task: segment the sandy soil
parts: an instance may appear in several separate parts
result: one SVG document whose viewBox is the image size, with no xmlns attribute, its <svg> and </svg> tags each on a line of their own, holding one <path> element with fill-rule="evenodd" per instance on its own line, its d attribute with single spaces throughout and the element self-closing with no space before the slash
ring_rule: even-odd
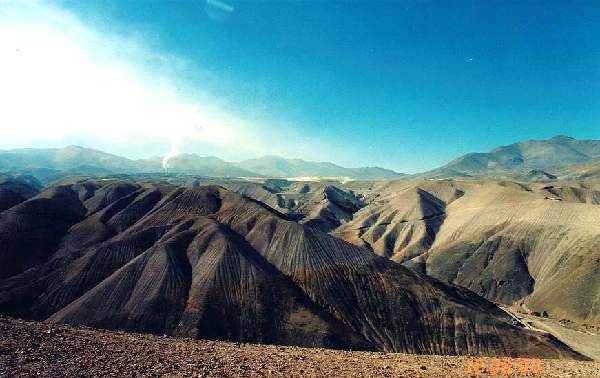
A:
<svg viewBox="0 0 600 378">
<path fill-rule="evenodd" d="M 600 363 L 563 360 L 538 360 L 409 355 L 405 354 L 337 351 L 333 350 L 244 344 L 171 338 L 22 321 L 8 318 L 0 317 L 0 377 L 23 377 L 35 376 L 52 377 L 75 376 L 127 376 L 260 377 L 345 377 L 509 377 L 527 376 L 550 377 L 600 377 Z"/>
</svg>

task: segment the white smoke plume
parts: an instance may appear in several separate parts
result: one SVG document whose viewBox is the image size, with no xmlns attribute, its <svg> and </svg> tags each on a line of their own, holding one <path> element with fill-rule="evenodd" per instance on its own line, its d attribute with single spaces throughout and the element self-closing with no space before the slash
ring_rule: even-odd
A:
<svg viewBox="0 0 600 378">
<path fill-rule="evenodd" d="M 163 169 L 167 170 L 169 167 L 169 160 L 177 156 L 181 153 L 180 150 L 180 146 L 182 142 L 185 137 L 192 138 L 197 138 L 201 137 L 201 133 L 203 129 L 201 126 L 196 126 L 186 135 L 180 135 L 173 137 L 170 149 L 167 153 L 163 158 L 162 163 Z"/>
<path fill-rule="evenodd" d="M 180 153 L 179 146 L 181 142 L 182 138 L 180 137 L 174 137 L 171 143 L 171 147 L 167 154 L 163 157 L 162 164 L 164 170 L 165 168 L 165 170 L 169 168 L 168 164 L 170 159 L 179 155 Z"/>
</svg>

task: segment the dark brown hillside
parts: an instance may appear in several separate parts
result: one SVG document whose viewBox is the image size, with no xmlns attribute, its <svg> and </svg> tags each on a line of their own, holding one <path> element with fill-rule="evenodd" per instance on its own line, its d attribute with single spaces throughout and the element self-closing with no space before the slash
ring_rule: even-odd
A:
<svg viewBox="0 0 600 378">
<path fill-rule="evenodd" d="M 0 174 L 0 211 L 3 211 L 12 207 L 38 194 L 41 185 L 35 178 L 28 176 L 19 176 L 15 177 L 10 175 L 6 175 Z"/>
<path fill-rule="evenodd" d="M 65 186 L 58 186 L 44 192 L 30 199 L 0 213 L 0 278 L 5 278 L 23 271 L 46 260 L 69 227 L 85 217 L 85 209 L 72 188 Z"/>
<path fill-rule="evenodd" d="M 167 334 L 214 339 L 228 339 L 266 343 L 280 343 L 296 345 L 365 348 L 370 347 L 362 338 L 340 324 L 309 301 L 305 294 L 271 266 L 240 238 L 213 220 L 204 217 L 197 222 L 189 221 L 167 234 L 165 239 L 133 260 L 86 294 L 48 319 L 52 321 L 159 334 Z M 187 256 L 186 251 L 197 251 Z"/>
<path fill-rule="evenodd" d="M 52 189 L 22 204 L 26 208 L 41 198 L 48 198 L 58 215 L 66 207 L 78 210 L 79 221 L 69 228 L 55 231 L 56 244 L 28 269 L 0 282 L 0 312 L 22 317 L 105 328 L 200 338 L 283 344 L 369 349 L 431 354 L 467 354 L 582 358 L 564 345 L 544 334 L 520 328 L 498 307 L 467 290 L 447 285 L 412 272 L 402 266 L 312 228 L 284 219 L 281 214 L 261 204 L 219 187 L 182 188 L 122 182 L 81 182 Z M 28 234 L 16 234 L 11 248 L 2 250 L 2 256 L 15 256 L 23 253 L 19 246 Z"/>
</svg>

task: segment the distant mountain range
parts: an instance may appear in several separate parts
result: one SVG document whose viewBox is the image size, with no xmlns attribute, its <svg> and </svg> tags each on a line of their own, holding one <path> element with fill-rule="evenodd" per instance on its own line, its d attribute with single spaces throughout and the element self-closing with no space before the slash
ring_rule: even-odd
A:
<svg viewBox="0 0 600 378">
<path fill-rule="evenodd" d="M 186 174 L 221 178 L 244 177 L 284 178 L 301 177 L 321 177 L 371 180 L 376 179 L 400 179 L 404 178 L 431 179 L 466 177 L 501 179 L 510 179 L 522 181 L 549 181 L 559 179 L 600 179 L 600 140 L 579 140 L 566 136 L 556 136 L 546 140 L 530 140 L 496 148 L 486 153 L 469 153 L 458 158 L 441 167 L 419 174 L 409 175 L 378 167 L 347 168 L 328 162 L 315 162 L 298 159 L 288 159 L 276 156 L 265 156 L 240 162 L 228 162 L 213 156 L 200 156 L 196 154 L 182 154 L 169 160 L 168 173 Z M 0 172 L 10 173 L 29 174 L 46 183 L 66 175 L 88 175 L 99 176 L 116 174 L 163 173 L 162 157 L 134 160 L 96 150 L 75 146 L 55 149 L 34 149 L 30 148 L 0 151 Z"/>
<path fill-rule="evenodd" d="M 163 172 L 162 157 L 134 160 L 92 149 L 74 146 L 55 149 L 34 149 L 30 148 L 0 151 L 0 171 L 7 172 L 15 171 L 31 174 L 43 180 L 66 173 L 80 175 L 101 175 L 125 173 L 142 173 Z M 353 179 L 390 179 L 402 177 L 406 175 L 390 170 L 377 167 L 346 168 L 329 162 L 312 162 L 299 159 L 289 159 L 273 156 L 266 156 L 237 163 L 228 162 L 213 156 L 201 156 L 194 154 L 182 154 L 170 159 L 168 172 L 192 174 L 213 177 L 292 177 L 305 176 L 328 177 L 345 177 Z"/>
<path fill-rule="evenodd" d="M 557 174 L 561 176 L 568 176 L 570 172 L 567 167 L 579 165 L 600 157 L 600 140 L 579 140 L 566 136 L 556 136 L 546 140 L 530 140 L 496 148 L 486 153 L 469 153 L 458 158 L 439 168 L 434 169 L 417 176 L 428 178 L 473 177 L 531 179 L 550 179 Z"/>
<path fill-rule="evenodd" d="M 345 168 L 329 162 L 312 162 L 299 159 L 286 159 L 275 156 L 264 156 L 259 158 L 247 160 L 237 164 L 238 167 L 245 169 L 249 171 L 256 172 L 264 176 L 277 177 L 319 176 L 320 177 L 348 177 L 358 179 L 390 179 L 399 178 L 406 175 L 387 169 L 377 167 Z"/>
</svg>

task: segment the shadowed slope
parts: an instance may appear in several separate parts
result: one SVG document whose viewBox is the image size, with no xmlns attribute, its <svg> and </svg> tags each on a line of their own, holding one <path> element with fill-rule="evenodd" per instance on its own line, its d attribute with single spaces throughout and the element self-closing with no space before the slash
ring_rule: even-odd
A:
<svg viewBox="0 0 600 378">
<path fill-rule="evenodd" d="M 15 177 L 8 175 L 0 175 L 0 212 L 10 208 L 38 194 L 41 185 L 35 178 L 26 176 L 19 176 Z"/>
<path fill-rule="evenodd" d="M 20 204 L 0 213 L 0 279 L 22 272 L 27 269 L 46 260 L 61 237 L 65 234 L 69 227 L 84 217 L 85 211 L 76 194 L 70 187 L 60 186 L 44 192 Z"/>
<path fill-rule="evenodd" d="M 83 296 L 49 318 L 50 321 L 62 322 L 161 334 L 170 334 L 189 337 L 317 346 L 368 348 L 368 344 L 361 338 L 310 303 L 305 294 L 267 263 L 241 239 L 213 220 L 201 218 L 194 223 L 187 222 L 178 227 L 167 240 L 158 243 L 130 262 Z"/>
</svg>

